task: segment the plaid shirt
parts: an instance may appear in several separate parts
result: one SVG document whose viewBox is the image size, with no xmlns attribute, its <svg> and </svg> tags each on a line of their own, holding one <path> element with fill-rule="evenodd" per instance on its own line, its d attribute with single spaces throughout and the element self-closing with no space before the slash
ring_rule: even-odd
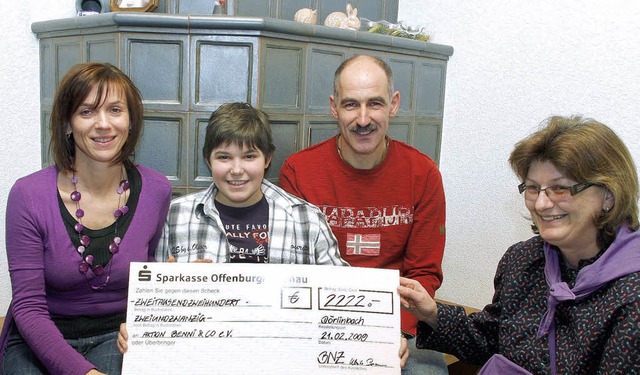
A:
<svg viewBox="0 0 640 375">
<path fill-rule="evenodd" d="M 330 228 L 323 213 L 315 206 L 288 193 L 266 180 L 262 180 L 262 190 L 269 206 L 269 263 L 348 265 L 340 256 L 337 241 Z M 218 263 L 228 262 L 229 246 L 225 230 L 213 201 L 217 190 L 213 183 L 208 189 L 177 198 L 172 201 L 161 239 L 156 252 L 156 260 L 165 262 L 170 254 L 180 262 L 189 262 L 199 259 L 210 259 Z"/>
</svg>

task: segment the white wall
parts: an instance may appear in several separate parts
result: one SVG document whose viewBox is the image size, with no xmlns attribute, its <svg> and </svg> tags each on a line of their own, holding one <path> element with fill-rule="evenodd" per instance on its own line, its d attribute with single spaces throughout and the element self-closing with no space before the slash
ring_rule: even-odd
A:
<svg viewBox="0 0 640 375">
<path fill-rule="evenodd" d="M 523 202 L 516 189 L 517 182 L 506 161 L 516 142 L 537 128 L 540 121 L 552 114 L 580 114 L 597 119 L 613 128 L 624 140 L 638 163 L 640 159 L 640 108 L 638 104 L 640 68 L 640 3 L 621 0 L 604 1 L 508 0 L 469 1 L 453 0 L 400 0 L 399 19 L 426 27 L 434 42 L 453 46 L 454 53 L 448 64 L 444 125 L 440 168 L 443 175 L 447 200 L 447 242 L 443 267 L 445 280 L 436 296 L 453 301 L 480 307 L 491 301 L 493 278 L 498 261 L 508 246 L 531 236 Z"/>
<path fill-rule="evenodd" d="M 506 162 L 514 143 L 535 129 L 540 121 L 549 115 L 579 113 L 596 118 L 614 128 L 627 143 L 636 160 L 640 162 L 640 129 L 636 123 L 640 110 L 635 99 L 640 90 L 640 66 L 640 46 L 637 42 L 640 34 L 640 3 L 617 0 L 606 1 L 584 0 L 557 1 L 553 0 L 522 1 L 494 0 L 475 2 L 456 0 L 400 0 L 400 18 L 411 24 L 425 24 L 435 43 L 453 45 L 454 53 L 448 66 L 441 165 L 448 202 L 448 237 L 444 263 L 445 281 L 437 296 L 442 298 L 479 307 L 489 302 L 492 294 L 492 279 L 498 259 L 510 244 L 530 237 L 524 208 L 516 189 L 517 183 Z M 0 110 L 3 128 L 0 161 L 4 177 L 0 181 L 0 314 L 4 315 L 10 299 L 10 286 L 5 252 L 4 213 L 7 195 L 14 179 L 40 169 L 39 86 L 39 60 L 37 40 L 29 27 L 35 21 L 75 16 L 75 0 L 22 0 L 18 2 L 1 1 L 0 12 L 4 17 L 0 42 Z"/>
<path fill-rule="evenodd" d="M 5 212 L 8 193 L 15 180 L 20 177 L 40 169 L 41 162 L 40 131 L 39 57 L 38 42 L 30 27 L 32 22 L 50 19 L 70 17 L 75 15 L 75 0 L 26 0 L 14 1 L 0 0 L 0 13 L 3 17 L 1 29 L 0 46 L 0 98 L 1 130 L 0 163 L 3 176 L 0 180 L 0 316 L 4 316 L 10 301 L 10 283 L 5 248 Z"/>
</svg>

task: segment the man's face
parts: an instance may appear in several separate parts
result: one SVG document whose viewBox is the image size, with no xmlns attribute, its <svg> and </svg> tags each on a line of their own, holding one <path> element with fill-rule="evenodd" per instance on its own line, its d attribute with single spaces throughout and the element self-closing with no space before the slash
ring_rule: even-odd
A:
<svg viewBox="0 0 640 375">
<path fill-rule="evenodd" d="M 390 98 L 387 83 L 387 78 L 383 69 L 367 58 L 361 58 L 354 61 L 342 71 L 337 85 L 338 97 L 331 96 L 330 101 L 332 114 L 338 120 L 341 136 L 339 144 L 342 156 L 346 162 L 357 168 L 368 169 L 380 163 L 384 157 L 386 150 L 386 142 L 385 137 L 388 131 L 390 118 L 395 116 L 399 106 L 400 94 L 395 91 Z"/>
</svg>

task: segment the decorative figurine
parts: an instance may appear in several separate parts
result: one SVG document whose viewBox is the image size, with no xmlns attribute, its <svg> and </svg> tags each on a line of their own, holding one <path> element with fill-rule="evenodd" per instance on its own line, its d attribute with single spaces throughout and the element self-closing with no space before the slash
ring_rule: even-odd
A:
<svg viewBox="0 0 640 375">
<path fill-rule="evenodd" d="M 312 10 L 308 8 L 302 8 L 297 11 L 294 16 L 294 21 L 297 22 L 310 24 L 315 25 L 317 20 L 317 10 Z"/>
<path fill-rule="evenodd" d="M 357 8 L 353 8 L 351 4 L 347 4 L 346 10 L 347 12 L 346 14 L 342 12 L 333 12 L 329 14 L 325 20 L 324 25 L 326 26 L 342 28 L 344 29 L 359 30 L 361 25 L 360 19 L 357 16 Z"/>
<path fill-rule="evenodd" d="M 366 19 L 362 19 L 363 25 L 368 32 L 388 35 L 412 39 L 428 42 L 430 41 L 431 37 L 426 33 L 425 28 L 421 28 L 417 26 L 407 25 L 401 21 L 397 23 L 392 23 L 385 20 L 377 21 L 371 21 Z"/>
</svg>

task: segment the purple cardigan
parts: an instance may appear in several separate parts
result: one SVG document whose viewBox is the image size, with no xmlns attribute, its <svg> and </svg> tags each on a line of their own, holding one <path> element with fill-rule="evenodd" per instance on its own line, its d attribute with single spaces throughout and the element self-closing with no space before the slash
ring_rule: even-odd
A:
<svg viewBox="0 0 640 375">
<path fill-rule="evenodd" d="M 171 186 L 166 177 L 149 168 L 137 165 L 137 170 L 141 173 L 142 187 L 137 208 L 117 253 L 112 256 L 110 282 L 100 291 L 91 290 L 84 276 L 78 269 L 79 257 L 70 239 L 61 214 L 57 196 L 57 170 L 53 165 L 16 181 L 9 194 L 6 215 L 6 247 L 12 287 L 12 298 L 0 339 L 0 365 L 2 361 L 7 338 L 13 324 L 17 324 L 24 339 L 49 372 L 59 374 L 84 375 L 95 367 L 66 342 L 49 316 L 103 316 L 126 312 L 129 272 L 129 263 L 133 261 L 154 261 L 154 255 L 168 211 L 171 195 Z"/>
</svg>

